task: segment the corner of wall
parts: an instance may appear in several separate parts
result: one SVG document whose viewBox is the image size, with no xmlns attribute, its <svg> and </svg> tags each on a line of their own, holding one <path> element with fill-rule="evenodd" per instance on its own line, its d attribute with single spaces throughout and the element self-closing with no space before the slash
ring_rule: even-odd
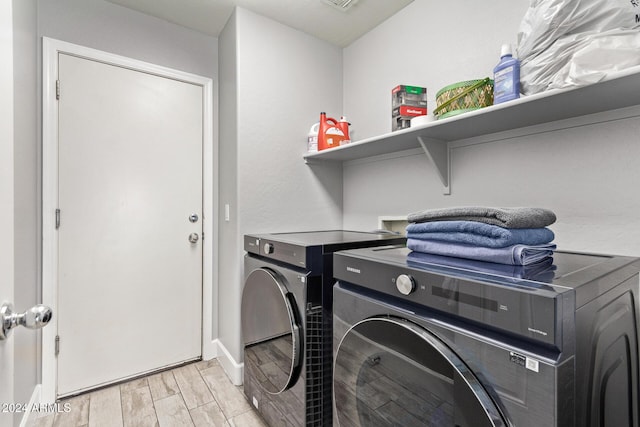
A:
<svg viewBox="0 0 640 427">
<path fill-rule="evenodd" d="M 219 148 L 219 177 L 220 203 L 218 229 L 219 236 L 218 265 L 219 289 L 218 318 L 219 330 L 218 341 L 223 360 L 230 361 L 222 363 L 226 372 L 234 372 L 238 364 L 234 359 L 241 359 L 242 355 L 238 345 L 234 345 L 239 339 L 238 327 L 239 321 L 238 292 L 238 281 L 241 280 L 240 267 L 242 243 L 239 233 L 238 168 L 238 60 L 237 7 L 231 15 L 219 37 L 220 105 L 225 107 L 220 109 Z M 222 346 L 222 340 L 227 344 Z M 229 215 L 225 215 L 228 209 Z M 231 377 L 237 377 L 234 373 Z"/>
<path fill-rule="evenodd" d="M 243 384 L 244 364 L 237 362 L 222 343 L 222 342 L 218 340 L 218 360 L 220 364 L 225 372 L 227 376 L 233 384 L 238 386 Z"/>
</svg>

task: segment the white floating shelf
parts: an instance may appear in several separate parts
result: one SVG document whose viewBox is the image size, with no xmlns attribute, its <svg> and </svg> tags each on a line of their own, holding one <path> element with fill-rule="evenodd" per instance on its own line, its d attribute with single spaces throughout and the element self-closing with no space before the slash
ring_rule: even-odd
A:
<svg viewBox="0 0 640 427">
<path fill-rule="evenodd" d="M 610 76 L 605 80 L 591 85 L 569 89 L 548 91 L 448 118 L 427 123 L 422 125 L 353 142 L 350 144 L 305 155 L 304 160 L 308 163 L 320 161 L 347 161 L 422 147 L 437 169 L 445 188 L 445 194 L 449 193 L 449 154 L 448 142 L 562 120 L 636 105 L 640 105 L 640 67 L 635 67 Z"/>
</svg>

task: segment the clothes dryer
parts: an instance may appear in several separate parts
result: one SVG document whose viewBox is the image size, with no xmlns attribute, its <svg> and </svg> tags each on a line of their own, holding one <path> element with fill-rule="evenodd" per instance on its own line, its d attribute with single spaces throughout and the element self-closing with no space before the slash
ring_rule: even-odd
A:
<svg viewBox="0 0 640 427">
<path fill-rule="evenodd" d="M 271 426 L 331 426 L 331 369 L 332 351 L 331 347 L 333 266 L 332 253 L 339 250 L 404 243 L 406 238 L 393 234 L 334 230 L 330 231 L 245 235 L 245 280 L 242 298 L 241 316 L 244 345 L 244 391 L 249 400 Z"/>
<path fill-rule="evenodd" d="M 640 262 L 638 258 L 561 252 L 555 253 L 553 261 L 532 270 L 411 253 L 405 248 L 378 248 L 334 253 L 334 276 L 339 280 L 334 289 L 334 426 L 351 426 L 552 427 L 576 427 L 599 426 L 634 427 L 639 425 L 638 294 Z"/>
</svg>

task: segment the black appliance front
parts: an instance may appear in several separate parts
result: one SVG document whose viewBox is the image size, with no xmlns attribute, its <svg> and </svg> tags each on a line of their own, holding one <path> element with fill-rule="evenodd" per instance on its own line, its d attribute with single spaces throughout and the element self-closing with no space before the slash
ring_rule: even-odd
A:
<svg viewBox="0 0 640 427">
<path fill-rule="evenodd" d="M 334 274 L 339 281 L 334 288 L 334 425 L 339 426 L 512 426 L 525 427 L 606 426 L 637 427 L 639 399 L 637 319 L 638 315 L 638 260 L 633 258 L 559 253 L 552 266 L 529 274 L 523 272 L 489 271 L 491 265 L 467 266 L 463 263 L 452 267 L 446 259 L 410 256 L 408 249 L 382 249 L 338 252 L 334 256 Z"/>
<path fill-rule="evenodd" d="M 405 238 L 395 235 L 333 230 L 329 231 L 298 233 L 285 233 L 245 236 L 245 282 L 243 291 L 241 315 L 244 347 L 244 390 L 247 397 L 270 426 L 328 426 L 332 424 L 331 403 L 332 317 L 331 313 L 332 287 L 332 254 L 335 250 L 403 243 Z"/>
<path fill-rule="evenodd" d="M 322 426 L 322 420 L 330 416 L 326 412 L 322 390 L 324 370 L 322 346 L 323 330 L 318 278 L 303 270 L 288 268 L 284 266 L 266 264 L 261 260 L 246 256 L 245 260 L 246 276 L 242 299 L 242 326 L 244 345 L 244 393 L 270 426 Z"/>
<path fill-rule="evenodd" d="M 431 426 L 464 426 L 485 427 L 506 425 L 500 411 L 483 385 L 469 368 L 448 346 L 427 330 L 400 317 L 374 316 L 352 326 L 342 338 L 336 352 L 334 384 L 337 417 L 341 426 L 375 426 L 396 425 L 406 427 Z"/>
</svg>

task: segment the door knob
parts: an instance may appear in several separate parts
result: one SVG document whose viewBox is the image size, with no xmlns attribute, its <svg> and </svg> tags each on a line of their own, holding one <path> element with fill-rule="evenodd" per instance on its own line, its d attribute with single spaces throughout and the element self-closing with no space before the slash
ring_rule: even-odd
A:
<svg viewBox="0 0 640 427">
<path fill-rule="evenodd" d="M 197 222 L 199 218 L 197 214 L 194 213 L 189 216 L 189 220 L 191 223 L 195 223 Z"/>
<path fill-rule="evenodd" d="M 199 238 L 198 233 L 191 233 L 188 238 L 188 239 L 191 243 L 195 243 L 198 242 Z"/>
<path fill-rule="evenodd" d="M 39 329 L 48 324 L 52 317 L 52 312 L 51 308 L 40 304 L 30 308 L 22 314 L 14 313 L 12 304 L 8 303 L 4 303 L 0 308 L 0 321 L 1 325 L 0 334 L 0 340 L 3 340 L 7 338 L 11 335 L 11 330 L 17 326 L 21 325 L 29 329 Z"/>
</svg>

